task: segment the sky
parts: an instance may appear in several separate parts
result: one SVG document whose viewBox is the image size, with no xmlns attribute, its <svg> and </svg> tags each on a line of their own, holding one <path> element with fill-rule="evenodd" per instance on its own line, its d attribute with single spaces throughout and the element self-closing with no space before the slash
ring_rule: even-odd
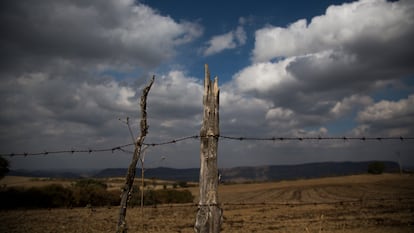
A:
<svg viewBox="0 0 414 233">
<path fill-rule="evenodd" d="M 149 132 L 146 142 L 155 143 L 199 134 L 202 120 L 202 104 L 204 64 L 209 65 L 212 76 L 218 76 L 220 89 L 220 133 L 227 136 L 250 137 L 414 137 L 414 2 L 409 0 L 312 1 L 302 0 L 276 1 L 215 1 L 119 0 L 108 1 L 92 0 L 72 1 L 66 0 L 22 1 L 4 0 L 0 5 L 0 154 L 31 153 L 59 150 L 83 150 L 113 147 L 133 142 L 125 121 L 129 117 L 134 136 L 138 136 L 140 115 L 139 102 L 141 91 L 152 75 L 157 77 L 148 97 L 148 116 Z M 329 161 L 354 161 L 383 160 L 400 161 L 403 166 L 414 166 L 414 142 L 409 140 L 371 141 L 322 141 L 314 140 L 286 142 L 235 141 L 220 139 L 218 155 L 219 167 L 295 164 Z M 131 153 L 116 151 L 97 153 L 73 153 L 6 157 L 11 163 L 11 168 L 37 170 L 49 169 L 127 167 L 131 159 Z M 145 167 L 162 166 L 180 168 L 200 167 L 200 141 L 192 139 L 173 144 L 147 148 L 145 155 Z"/>
</svg>

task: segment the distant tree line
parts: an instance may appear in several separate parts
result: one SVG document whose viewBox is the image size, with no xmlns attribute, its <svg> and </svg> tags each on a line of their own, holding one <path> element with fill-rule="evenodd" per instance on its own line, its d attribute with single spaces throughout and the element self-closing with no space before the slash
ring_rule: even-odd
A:
<svg viewBox="0 0 414 233">
<path fill-rule="evenodd" d="M 385 168 L 385 164 L 382 162 L 377 161 L 370 163 L 368 167 L 368 173 L 373 174 L 377 174 L 375 175 L 382 174 L 384 172 Z"/>
<path fill-rule="evenodd" d="M 0 179 L 2 179 L 9 171 L 9 161 L 0 156 Z"/>
<path fill-rule="evenodd" d="M 0 190 L 0 209 L 37 208 L 66 208 L 91 206 L 95 207 L 104 206 L 118 206 L 120 202 L 120 190 L 115 190 L 109 191 L 106 184 L 98 180 L 90 179 L 83 179 L 78 181 L 68 188 L 61 185 L 54 184 L 41 187 L 33 187 L 29 188 L 17 187 L 13 187 L 7 188 L 3 186 Z M 189 203 L 193 202 L 194 196 L 187 190 L 166 190 L 146 190 L 144 193 L 144 205 L 152 205 L 170 203 Z M 131 197 L 131 204 L 138 206 L 140 205 L 139 187 L 135 187 L 134 192 Z"/>
</svg>

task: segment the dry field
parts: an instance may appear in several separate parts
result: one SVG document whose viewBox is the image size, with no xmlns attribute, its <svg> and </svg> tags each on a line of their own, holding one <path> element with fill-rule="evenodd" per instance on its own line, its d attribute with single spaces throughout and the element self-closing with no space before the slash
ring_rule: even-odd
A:
<svg viewBox="0 0 414 233">
<path fill-rule="evenodd" d="M 47 178 L 20 177 L 18 176 L 7 176 L 0 180 L 0 187 L 4 186 L 7 187 L 40 187 L 49 185 L 54 184 L 58 184 L 63 186 L 68 187 L 74 184 L 78 180 L 76 179 Z M 147 187 L 153 189 L 163 189 L 164 187 L 169 188 L 173 188 L 174 186 L 178 186 L 176 181 L 172 181 L 153 179 L 143 179 Z M 107 184 L 108 190 L 121 190 L 121 188 L 124 184 L 126 178 L 120 177 L 116 177 L 112 178 L 103 178 L 97 179 Z M 136 177 L 135 182 L 136 186 L 141 184 L 141 179 Z M 187 182 L 187 184 L 191 186 L 195 186 L 197 184 L 193 182 Z"/>
<path fill-rule="evenodd" d="M 16 176 L 7 176 L 0 180 L 0 186 L 15 187 L 39 187 L 54 184 L 59 184 L 66 187 L 70 186 L 74 182 L 67 179 L 44 178 L 21 177 L 17 176 Z"/>
<path fill-rule="evenodd" d="M 346 233 L 360 233 L 364 232 L 389 233 L 414 232 L 414 176 L 403 176 L 386 174 L 377 176 L 371 175 L 366 175 L 332 178 L 252 184 L 221 185 L 219 193 L 224 213 L 222 232 L 295 232 L 316 233 L 323 232 Z M 116 207 L 89 209 L 85 208 L 67 209 L 0 211 L 0 232 L 115 232 L 118 212 Z M 195 205 L 176 205 L 168 206 L 146 207 L 142 216 L 140 208 L 128 209 L 127 218 L 130 227 L 129 232 L 193 232 L 193 226 L 197 209 Z M 194 195 L 198 195 L 198 188 L 190 188 Z"/>
</svg>

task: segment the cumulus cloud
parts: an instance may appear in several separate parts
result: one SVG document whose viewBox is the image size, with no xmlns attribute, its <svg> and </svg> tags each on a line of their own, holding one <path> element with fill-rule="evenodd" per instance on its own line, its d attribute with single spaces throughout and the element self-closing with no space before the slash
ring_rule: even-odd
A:
<svg viewBox="0 0 414 233">
<path fill-rule="evenodd" d="M 248 92 L 269 93 L 273 91 L 279 87 L 294 81 L 291 75 L 287 70 L 287 67 L 291 62 L 290 58 L 276 63 L 266 62 L 260 63 L 256 63 L 243 69 L 234 75 L 234 84 L 237 89 L 243 92 Z"/>
<path fill-rule="evenodd" d="M 103 2 L 92 0 L 86 1 L 43 1 L 33 5 L 28 1 L 5 1 L 1 2 L 0 19 L 0 26 L 2 33 L 1 49 L 6 52 L 1 54 L 1 66 L 3 70 L 13 68 L 17 65 L 28 67 L 37 67 L 54 60 L 62 60 L 68 62 L 80 61 L 79 64 L 92 63 L 102 66 L 132 66 L 153 67 L 170 58 L 174 55 L 176 46 L 187 43 L 200 36 L 202 32 L 201 26 L 188 22 L 176 22 L 172 18 L 158 14 L 154 9 L 131 0 L 119 1 L 107 1 Z"/>
<path fill-rule="evenodd" d="M 247 37 L 244 29 L 242 26 L 238 26 L 237 29 L 224 34 L 215 36 L 210 39 L 207 43 L 207 44 L 206 48 L 203 48 L 203 54 L 204 56 L 208 56 L 222 52 L 224 50 L 233 49 L 240 46 L 244 45 L 246 42 Z"/>
<path fill-rule="evenodd" d="M 382 121 L 392 120 L 390 119 L 398 120 L 399 117 L 404 116 L 410 116 L 414 114 L 414 95 L 410 95 L 407 99 L 402 99 L 398 101 L 391 101 L 383 100 L 373 105 L 368 107 L 359 113 L 357 119 L 362 122 L 367 122 Z"/>
<path fill-rule="evenodd" d="M 151 117 L 150 123 L 157 133 L 164 132 L 160 134 L 170 138 L 174 135 L 191 135 L 198 131 L 201 122 L 203 86 L 200 80 L 194 77 L 188 77 L 182 70 L 174 70 L 165 75 L 162 75 L 156 79 L 156 82 L 151 92 L 151 96 L 148 100 L 148 112 Z"/>
<path fill-rule="evenodd" d="M 83 81 L 64 79 L 50 80 L 47 74 L 41 73 L 26 74 L 8 82 L 0 87 L 0 92 L 2 114 L 0 116 L 0 139 L 2 151 L 12 151 L 17 153 L 23 151 L 68 150 L 72 147 L 79 149 L 96 148 L 129 143 L 130 141 L 128 129 L 118 118 L 124 119 L 129 116 L 134 133 L 138 131 L 140 111 L 139 98 L 143 86 L 119 82 L 112 78 L 106 78 L 95 80 L 88 79 Z M 153 87 L 148 98 L 148 119 L 150 130 L 148 137 L 149 141 L 161 141 L 183 136 L 192 135 L 200 129 L 202 106 L 202 85 L 199 79 L 186 76 L 184 72 L 179 70 L 175 70 L 163 75 L 157 76 Z M 59 166 L 66 165 L 51 159 L 48 163 L 38 164 L 39 168 L 43 166 L 49 166 L 54 162 Z M 27 167 L 32 160 L 27 159 L 13 165 Z M 128 158 L 124 158 L 111 165 L 126 166 Z M 95 164 L 91 163 L 80 165 L 88 167 L 101 166 L 100 162 L 105 163 L 104 159 Z M 72 160 L 66 156 L 67 160 Z"/>
<path fill-rule="evenodd" d="M 412 119 L 414 119 L 414 95 L 409 95 L 406 99 L 402 99 L 397 101 L 382 100 L 369 106 L 362 110 L 358 113 L 357 118 L 358 122 L 362 125 L 366 132 L 375 133 L 379 131 L 384 132 L 391 136 L 404 136 L 409 135 L 414 133 L 414 129 L 412 126 Z"/>
<path fill-rule="evenodd" d="M 296 120 L 295 113 L 290 109 L 285 109 L 280 107 L 276 107 L 276 108 L 269 109 L 266 114 L 265 118 L 273 128 L 282 129 L 291 129 L 297 127 L 298 123 L 297 118 Z"/>
<path fill-rule="evenodd" d="M 202 34 L 201 26 L 190 22 L 177 22 L 169 17 L 161 15 L 150 7 L 131 0 L 105 2 L 89 0 L 87 1 L 44 1 L 34 4 L 29 1 L 2 1 L 0 9 L 1 50 L 5 52 L 0 55 L 2 97 L 1 101 L 3 122 L 14 122 L 21 125 L 16 120 L 26 117 L 34 122 L 40 122 L 45 118 L 81 123 L 88 123 L 101 126 L 116 117 L 109 111 L 131 113 L 137 110 L 136 92 L 139 88 L 120 82 L 109 75 L 105 75 L 105 71 L 110 70 L 120 71 L 133 68 L 146 69 L 160 64 L 173 56 L 178 45 L 190 42 Z"/>
<path fill-rule="evenodd" d="M 249 96 L 245 96 L 239 93 L 234 92 L 234 90 L 232 86 L 225 85 L 220 88 L 220 121 L 223 126 L 220 131 L 224 134 L 228 134 L 232 135 L 239 134 L 249 135 L 256 134 L 260 135 L 266 126 L 265 115 L 267 111 L 271 106 L 270 102 L 266 100 Z"/>
<path fill-rule="evenodd" d="M 189 43 L 202 34 L 201 26 L 190 22 L 176 21 L 143 4 L 130 0 L 105 2 L 89 0 L 85 1 L 44 1 L 34 4 L 29 1 L 1 1 L 0 6 L 1 47 L 0 78 L 0 136 L 1 152 L 15 152 L 69 149 L 73 147 L 82 149 L 106 147 L 130 142 L 128 130 L 118 118 L 130 117 L 134 133 L 139 129 L 139 98 L 142 88 L 149 76 L 147 71 L 172 58 L 182 44 Z M 414 39 L 412 2 L 408 1 L 391 2 L 370 0 L 330 7 L 325 14 L 314 18 L 309 22 L 299 20 L 286 27 L 267 27 L 257 30 L 255 47 L 252 53 L 252 63 L 235 74 L 230 82 L 221 84 L 220 119 L 222 135 L 240 136 L 321 136 L 330 134 L 332 124 L 345 116 L 355 117 L 354 135 L 366 135 L 377 132 L 383 135 L 408 135 L 414 132 L 409 126 L 408 119 L 412 119 L 413 97 L 392 101 L 374 101 L 373 93 L 414 72 L 414 52 L 411 44 Z M 149 127 L 148 142 L 157 142 L 199 133 L 202 115 L 202 82 L 199 78 L 188 75 L 185 68 L 173 69 L 158 73 L 148 99 Z M 222 140 L 219 149 L 225 166 L 259 163 L 255 155 L 273 155 L 274 150 L 285 149 L 286 142 L 264 146 L 256 142 L 239 144 Z M 168 165 L 181 167 L 198 165 L 199 142 L 186 141 L 178 145 L 150 148 L 153 156 L 175 156 Z M 205 57 L 246 44 L 247 37 L 244 27 L 248 19 L 241 18 L 236 29 L 212 38 L 203 50 Z M 35 158 L 13 159 L 12 166 L 40 168 L 54 166 L 81 167 L 77 157 L 59 156 L 44 160 Z M 115 162 L 113 154 L 95 159 L 82 158 L 82 167 L 112 166 L 125 167 L 130 157 L 120 152 Z M 310 155 L 276 159 L 282 163 L 313 161 Z M 139 69 L 138 78 L 121 80 L 115 73 Z M 294 149 L 282 151 L 303 154 L 302 146 L 295 144 Z M 274 157 L 270 157 L 260 162 L 275 161 Z M 333 152 L 317 150 L 317 154 Z"/>
<path fill-rule="evenodd" d="M 297 128 L 306 127 L 320 127 L 342 117 L 354 114 L 357 110 L 372 104 L 373 99 L 369 96 L 384 87 L 384 83 L 391 83 L 413 73 L 414 49 L 410 44 L 414 37 L 414 4 L 409 1 L 388 2 L 381 0 L 363 0 L 356 2 L 343 4 L 338 6 L 330 6 L 324 14 L 313 18 L 309 24 L 304 20 L 299 20 L 285 27 L 279 27 L 267 26 L 255 32 L 255 45 L 252 56 L 253 63 L 249 66 L 244 68 L 234 75 L 232 83 L 233 88 L 244 95 L 251 95 L 270 102 L 272 107 L 265 113 L 268 120 L 289 116 L 290 120 L 285 125 L 291 125 Z"/>
<path fill-rule="evenodd" d="M 334 115 L 338 117 L 344 116 L 344 115 L 348 113 L 357 106 L 361 105 L 362 106 L 366 106 L 372 103 L 373 101 L 371 97 L 367 96 L 355 95 L 351 95 L 351 96 L 343 98 L 341 101 L 337 101 L 333 108 L 332 108 L 330 112 Z"/>
<path fill-rule="evenodd" d="M 162 15 L 148 6 L 132 0 L 114 1 L 67 1 L 43 1 L 35 4 L 30 1 L 1 1 L 0 6 L 0 49 L 4 52 L 0 53 L 0 140 L 1 152 L 14 152 L 71 149 L 84 149 L 88 147 L 104 147 L 130 142 L 128 130 L 118 118 L 130 117 L 134 132 L 138 129 L 139 107 L 139 97 L 148 71 L 171 59 L 181 45 L 191 42 L 202 34 L 202 27 L 194 23 L 182 21 L 178 22 L 170 17 Z M 179 71 L 172 71 L 166 75 L 160 75 L 151 93 L 154 108 L 150 109 L 153 118 L 151 127 L 155 130 L 161 125 L 168 125 L 168 121 L 179 121 L 186 122 L 180 118 L 187 113 L 189 119 L 197 119 L 194 103 L 198 99 L 193 93 L 200 89 L 200 84 L 193 78 L 187 78 Z M 12 160 L 12 166 L 41 168 L 50 167 L 54 162 L 56 166 L 97 167 L 108 161 L 103 157 L 98 161 L 88 161 L 81 165 L 74 158 L 56 157 L 45 162 L 36 158 L 24 160 Z M 119 79 L 117 72 L 126 72 L 139 70 L 138 74 L 131 74 L 135 81 Z M 126 157 L 122 158 L 113 166 L 125 166 Z M 179 124 L 173 123 L 172 128 L 180 129 Z M 187 96 L 191 102 L 177 96 Z M 166 109 L 177 110 L 166 113 Z M 187 109 L 180 113 L 179 109 Z M 175 135 L 173 130 L 169 135 Z M 174 99 L 178 101 L 166 101 Z"/>
<path fill-rule="evenodd" d="M 257 62 L 266 61 L 279 57 L 287 57 L 314 53 L 323 50 L 329 50 L 341 48 L 346 49 L 356 49 L 370 44 L 363 42 L 373 40 L 374 44 L 383 44 L 394 43 L 396 38 L 412 38 L 413 16 L 414 5 L 411 1 L 388 2 L 384 0 L 362 0 L 337 6 L 330 6 L 322 16 L 314 17 L 309 24 L 303 19 L 297 21 L 285 28 L 269 26 L 256 31 L 256 36 L 255 47 L 253 53 L 253 60 Z"/>
</svg>

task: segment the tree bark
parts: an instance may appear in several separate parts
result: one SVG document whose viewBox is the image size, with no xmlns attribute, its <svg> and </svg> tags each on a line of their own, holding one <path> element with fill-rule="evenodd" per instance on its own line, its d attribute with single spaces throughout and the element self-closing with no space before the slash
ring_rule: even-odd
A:
<svg viewBox="0 0 414 233">
<path fill-rule="evenodd" d="M 141 155 L 143 143 L 146 136 L 148 132 L 147 115 L 146 109 L 147 105 L 147 97 L 152 85 L 154 81 L 155 76 L 153 76 L 148 85 L 144 89 L 142 93 L 141 98 L 140 104 L 141 108 L 140 136 L 136 140 L 134 143 L 135 147 L 131 163 L 130 164 L 126 175 L 124 187 L 123 186 L 121 197 L 119 217 L 118 222 L 117 229 L 117 233 L 127 233 L 127 224 L 125 219 L 127 210 L 127 205 L 131 195 L 134 180 L 136 171 L 136 167 Z"/>
<path fill-rule="evenodd" d="M 200 199 L 194 229 L 196 233 L 216 233 L 220 232 L 222 216 L 222 210 L 219 206 L 218 197 L 218 178 L 217 155 L 219 132 L 219 96 L 218 79 L 216 76 L 213 83 L 210 76 L 208 65 L 205 65 L 205 71 L 204 90 L 203 101 L 204 109 L 203 124 L 200 133 L 201 146 L 200 147 L 200 159 L 201 159 L 199 184 L 200 190 Z"/>
</svg>

